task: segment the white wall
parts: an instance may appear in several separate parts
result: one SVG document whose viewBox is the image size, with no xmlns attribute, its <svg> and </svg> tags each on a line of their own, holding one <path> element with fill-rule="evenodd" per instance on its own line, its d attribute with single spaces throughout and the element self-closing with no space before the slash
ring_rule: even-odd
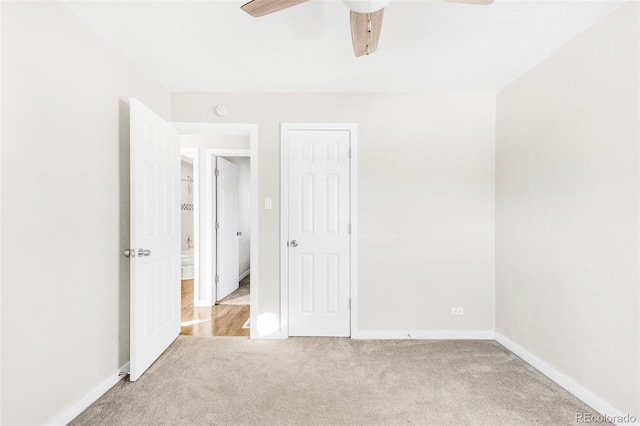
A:
<svg viewBox="0 0 640 426">
<path fill-rule="evenodd" d="M 225 157 L 225 159 L 238 166 L 239 178 L 239 227 L 242 234 L 239 238 L 239 275 L 241 276 L 250 270 L 250 221 L 251 217 L 250 206 L 250 161 L 249 157 Z"/>
<path fill-rule="evenodd" d="M 359 124 L 359 208 L 360 212 L 359 265 L 359 321 L 361 330 L 494 330 L 494 175 L 495 95 L 439 95 L 241 94 L 172 94 L 171 119 L 177 121 L 258 123 L 259 129 L 259 197 L 273 197 L 274 209 L 260 212 L 260 271 L 259 314 L 278 315 L 280 311 L 279 279 L 279 254 L 280 122 L 354 122 Z M 226 104 L 230 113 L 224 118 L 215 116 L 212 109 L 219 104 Z M 450 316 L 451 306 L 465 306 L 465 316 Z"/>
<path fill-rule="evenodd" d="M 194 171 L 193 164 L 183 160 L 181 163 L 181 203 L 189 203 L 193 205 L 194 201 L 196 187 L 194 182 L 189 183 L 186 179 L 190 178 L 194 180 Z M 188 238 L 191 237 L 191 248 L 194 248 L 194 222 L 195 210 L 181 210 L 181 250 L 184 251 L 188 250 Z"/>
<path fill-rule="evenodd" d="M 497 331 L 621 412 L 640 415 L 640 305 L 640 261 L 639 150 L 640 133 L 639 4 L 630 2 L 578 37 L 498 94 L 497 105 L 496 201 Z"/>
<path fill-rule="evenodd" d="M 1 2 L 2 60 L 2 254 L 2 425 L 41 424 L 52 419 L 117 372 L 129 358 L 129 268 L 122 251 L 128 246 L 129 151 L 128 98 L 133 95 L 162 115 L 168 116 L 170 98 L 167 92 L 100 39 L 95 33 L 58 2 Z"/>
</svg>

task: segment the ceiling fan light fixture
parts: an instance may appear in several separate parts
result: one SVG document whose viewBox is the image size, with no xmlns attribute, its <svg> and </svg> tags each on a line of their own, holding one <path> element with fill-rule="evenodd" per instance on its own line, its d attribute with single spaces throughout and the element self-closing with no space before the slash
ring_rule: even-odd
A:
<svg viewBox="0 0 640 426">
<path fill-rule="evenodd" d="M 388 5 L 392 0 L 343 0 L 346 6 L 351 10 L 355 12 L 362 13 L 370 13 L 375 12 L 382 9 Z"/>
</svg>

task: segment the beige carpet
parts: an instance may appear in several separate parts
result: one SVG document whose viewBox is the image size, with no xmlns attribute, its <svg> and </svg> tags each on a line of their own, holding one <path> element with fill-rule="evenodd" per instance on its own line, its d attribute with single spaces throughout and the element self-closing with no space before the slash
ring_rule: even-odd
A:
<svg viewBox="0 0 640 426">
<path fill-rule="evenodd" d="M 250 305 L 250 276 L 246 276 L 239 284 L 239 288 L 216 304 L 239 305 Z"/>
<path fill-rule="evenodd" d="M 253 341 L 246 338 L 206 338 L 181 336 L 136 383 L 121 381 L 70 424 L 75 425 L 397 425 L 575 425 L 575 413 L 595 412 L 494 341 L 361 341 L 344 338 L 293 338 L 281 341 Z"/>
</svg>

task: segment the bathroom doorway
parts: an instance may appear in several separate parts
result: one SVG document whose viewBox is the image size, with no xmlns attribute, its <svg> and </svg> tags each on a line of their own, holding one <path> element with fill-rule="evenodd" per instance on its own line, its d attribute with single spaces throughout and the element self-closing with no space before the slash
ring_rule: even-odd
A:
<svg viewBox="0 0 640 426">
<path fill-rule="evenodd" d="M 196 225 L 199 221 L 196 220 L 197 208 L 196 198 L 198 194 L 196 186 L 196 174 L 195 153 L 190 150 L 183 150 L 181 153 L 181 180 L 180 184 L 181 202 L 180 208 L 181 212 L 181 280 L 195 280 L 195 261 L 196 241 L 199 240 L 196 230 Z"/>
</svg>

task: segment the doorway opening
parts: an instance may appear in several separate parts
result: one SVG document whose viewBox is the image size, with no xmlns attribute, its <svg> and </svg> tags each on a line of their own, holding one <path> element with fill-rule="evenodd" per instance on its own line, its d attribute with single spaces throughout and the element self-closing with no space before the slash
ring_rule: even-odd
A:
<svg viewBox="0 0 640 426">
<path fill-rule="evenodd" d="M 181 300 L 181 334 L 186 326 L 184 321 L 190 310 L 193 311 L 193 289 L 199 287 L 200 271 L 200 235 L 199 231 L 200 227 L 199 214 L 200 199 L 199 186 L 199 166 L 197 150 L 192 148 L 181 148 L 181 169 L 180 192 L 181 200 L 180 207 L 181 229 L 180 237 L 181 255 L 181 272 L 180 276 Z M 186 321 L 194 321 L 193 317 Z"/>
<path fill-rule="evenodd" d="M 214 168 L 212 175 L 214 181 L 211 192 L 214 216 L 210 218 L 214 223 L 215 261 L 213 268 L 215 289 L 214 306 L 195 306 L 194 289 L 199 287 L 192 276 L 183 277 L 181 284 L 181 334 L 203 336 L 249 336 L 250 313 L 251 263 L 251 156 L 217 156 L 215 150 L 206 153 L 213 156 L 208 163 Z M 189 246 L 189 215 L 183 211 L 183 218 L 187 219 L 187 224 L 183 223 L 183 242 Z M 183 252 L 183 260 L 189 258 L 190 252 Z M 184 266 L 183 271 L 188 271 L 188 266 Z"/>
<path fill-rule="evenodd" d="M 255 323 L 252 318 L 257 303 L 257 220 L 257 129 L 255 125 L 219 125 L 204 123 L 173 123 L 180 133 L 183 171 L 181 212 L 184 218 L 181 237 L 183 276 L 181 283 L 181 334 L 204 336 L 240 336 L 255 337 Z M 190 256 L 193 256 L 193 274 L 189 274 Z M 193 192 L 189 198 L 189 188 Z M 189 207 L 193 209 L 189 216 Z"/>
<path fill-rule="evenodd" d="M 251 269 L 250 254 L 251 243 L 250 238 L 251 229 L 250 222 L 250 157 L 217 156 L 216 161 L 216 179 L 217 207 L 216 228 L 217 278 L 216 305 L 250 306 L 250 273 Z"/>
</svg>

